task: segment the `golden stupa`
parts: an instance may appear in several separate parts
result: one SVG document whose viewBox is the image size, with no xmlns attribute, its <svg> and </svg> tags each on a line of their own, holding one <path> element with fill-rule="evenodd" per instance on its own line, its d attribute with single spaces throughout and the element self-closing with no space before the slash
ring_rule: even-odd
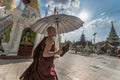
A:
<svg viewBox="0 0 120 80">
<path fill-rule="evenodd" d="M 10 0 L 11 2 L 10 1 L 11 6 L 10 4 L 10 10 L 13 10 L 15 7 L 15 0 Z"/>
<path fill-rule="evenodd" d="M 12 10 L 11 11 L 15 8 L 15 0 L 0 0 L 2 6 L 6 6 L 7 11 L 8 10 Z"/>
</svg>

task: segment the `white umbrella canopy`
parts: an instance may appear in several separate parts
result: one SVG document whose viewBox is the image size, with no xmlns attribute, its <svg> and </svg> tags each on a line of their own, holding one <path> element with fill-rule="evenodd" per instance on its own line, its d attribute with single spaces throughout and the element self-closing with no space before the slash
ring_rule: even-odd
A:
<svg viewBox="0 0 120 80">
<path fill-rule="evenodd" d="M 47 31 L 46 31 L 49 26 L 51 26 L 55 27 L 58 33 L 59 34 L 66 33 L 77 29 L 81 27 L 82 27 L 84 22 L 79 18 L 71 15 L 61 14 L 55 14 L 57 15 L 53 15 L 42 18 L 38 20 L 32 25 L 31 29 L 35 32 L 42 34 L 46 34 Z"/>
</svg>

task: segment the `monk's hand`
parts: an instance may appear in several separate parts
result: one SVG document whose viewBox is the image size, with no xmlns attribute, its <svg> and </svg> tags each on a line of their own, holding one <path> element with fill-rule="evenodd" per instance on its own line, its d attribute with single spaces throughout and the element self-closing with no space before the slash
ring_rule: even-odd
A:
<svg viewBox="0 0 120 80">
<path fill-rule="evenodd" d="M 23 77 L 19 80 L 23 80 L 25 78 Z"/>
<path fill-rule="evenodd" d="M 54 55 L 54 59 L 59 58 L 61 56 L 57 55 Z"/>
<path fill-rule="evenodd" d="M 58 51 L 58 55 L 62 54 L 63 50 L 60 48 Z"/>
</svg>

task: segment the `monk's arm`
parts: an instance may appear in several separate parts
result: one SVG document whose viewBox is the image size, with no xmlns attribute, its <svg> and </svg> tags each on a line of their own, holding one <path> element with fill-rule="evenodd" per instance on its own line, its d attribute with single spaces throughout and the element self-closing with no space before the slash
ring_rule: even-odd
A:
<svg viewBox="0 0 120 80">
<path fill-rule="evenodd" d="M 46 44 L 45 48 L 43 52 L 43 57 L 50 57 L 55 55 L 59 53 L 57 52 L 50 52 L 50 50 L 52 46 L 53 41 L 52 40 L 48 38 L 47 40 L 46 38 Z"/>
</svg>

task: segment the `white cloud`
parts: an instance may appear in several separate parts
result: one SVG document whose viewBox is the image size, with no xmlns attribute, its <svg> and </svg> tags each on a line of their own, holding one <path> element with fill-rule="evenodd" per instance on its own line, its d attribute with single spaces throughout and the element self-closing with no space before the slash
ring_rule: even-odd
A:
<svg viewBox="0 0 120 80">
<path fill-rule="evenodd" d="M 50 0 L 46 3 L 46 7 L 48 7 L 49 4 L 50 7 L 49 8 L 52 12 L 56 6 L 58 9 L 59 9 L 63 7 L 65 9 L 69 8 L 70 4 L 70 0 Z"/>
<path fill-rule="evenodd" d="M 15 6 L 18 6 L 20 1 L 21 0 L 15 0 Z"/>
<path fill-rule="evenodd" d="M 78 14 L 78 16 L 79 18 L 84 21 L 88 20 L 90 17 L 90 12 L 88 10 L 84 10 L 82 11 Z"/>
<path fill-rule="evenodd" d="M 73 0 L 72 2 L 72 6 L 77 8 L 80 7 L 80 1 L 78 0 Z"/>
<path fill-rule="evenodd" d="M 80 0 L 48 0 L 48 1 L 45 6 L 48 7 L 49 4 L 49 9 L 48 13 L 53 13 L 55 7 L 57 7 L 57 10 L 61 13 L 62 12 L 63 13 L 70 14 L 74 14 L 77 12 L 73 11 L 79 8 L 80 8 Z"/>
<path fill-rule="evenodd" d="M 113 20 L 109 17 L 100 17 L 102 18 L 95 19 L 90 22 L 84 26 L 87 28 L 90 27 L 94 27 L 98 25 L 106 23 L 109 23 Z"/>
<path fill-rule="evenodd" d="M 120 19 L 118 22 L 119 26 L 120 24 Z"/>
</svg>

